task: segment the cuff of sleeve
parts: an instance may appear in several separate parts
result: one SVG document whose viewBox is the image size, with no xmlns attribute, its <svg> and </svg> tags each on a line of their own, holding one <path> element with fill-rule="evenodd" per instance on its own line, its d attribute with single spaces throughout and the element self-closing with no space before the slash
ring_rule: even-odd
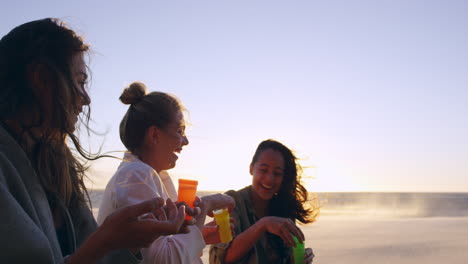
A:
<svg viewBox="0 0 468 264">
<path fill-rule="evenodd" d="M 144 258 L 143 257 L 140 251 L 136 252 L 138 253 L 133 253 L 134 257 L 139 261 L 140 261 Z"/>
</svg>

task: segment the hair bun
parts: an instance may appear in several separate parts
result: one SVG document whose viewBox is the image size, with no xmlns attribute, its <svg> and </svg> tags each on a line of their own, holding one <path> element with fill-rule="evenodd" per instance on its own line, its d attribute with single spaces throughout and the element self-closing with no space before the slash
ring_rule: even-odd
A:
<svg viewBox="0 0 468 264">
<path fill-rule="evenodd" d="M 146 89 L 147 91 L 145 84 L 144 84 L 140 82 L 133 82 L 126 88 L 124 90 L 119 98 L 124 104 L 134 104 L 140 101 L 146 94 Z"/>
</svg>

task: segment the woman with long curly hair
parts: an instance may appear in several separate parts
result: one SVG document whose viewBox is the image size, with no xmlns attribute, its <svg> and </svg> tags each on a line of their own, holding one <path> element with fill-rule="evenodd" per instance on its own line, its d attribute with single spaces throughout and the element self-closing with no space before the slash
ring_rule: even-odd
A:
<svg viewBox="0 0 468 264">
<path fill-rule="evenodd" d="M 238 191 L 231 190 L 225 193 L 235 198 L 236 206 L 230 215 L 236 220 L 235 231 L 236 235 L 230 243 L 220 243 L 213 245 L 210 249 L 210 263 L 292 263 L 292 248 L 295 244 L 293 235 L 302 243 L 304 240 L 304 235 L 296 225 L 296 221 L 303 223 L 309 223 L 314 222 L 318 209 L 305 206 L 308 195 L 307 191 L 300 181 L 302 170 L 291 150 L 279 142 L 271 139 L 260 143 L 252 159 L 250 166 L 250 173 L 253 177 L 252 184 Z M 312 263 L 314 255 L 311 248 L 306 248 L 304 258 L 306 263 Z"/>
<path fill-rule="evenodd" d="M 75 32 L 56 19 L 44 19 L 26 23 L 15 28 L 0 39 L 0 204 L 2 219 L 0 227 L 0 263 L 139 263 L 141 259 L 140 248 L 146 247 L 162 234 L 178 233 L 184 221 L 184 206 L 177 208 L 175 204 L 168 202 L 164 208 L 162 199 L 153 199 L 123 208 L 106 218 L 103 224 L 98 228 L 91 212 L 88 194 L 83 179 L 87 170 L 86 162 L 101 157 L 86 152 L 81 146 L 78 138 L 74 133 L 79 117 L 88 124 L 90 99 L 85 89 L 88 73 L 84 58 L 89 48 Z M 161 221 L 147 214 L 153 212 L 158 216 L 156 208 L 167 212 L 167 217 L 160 215 Z"/>
</svg>

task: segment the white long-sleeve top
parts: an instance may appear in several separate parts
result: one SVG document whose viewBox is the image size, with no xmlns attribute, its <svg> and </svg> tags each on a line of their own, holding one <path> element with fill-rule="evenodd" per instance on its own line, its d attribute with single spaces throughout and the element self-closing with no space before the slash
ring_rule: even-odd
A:
<svg viewBox="0 0 468 264">
<path fill-rule="evenodd" d="M 170 198 L 175 202 L 177 199 L 177 192 L 170 176 L 164 171 L 159 175 L 154 169 L 140 160 L 134 155 L 130 153 L 125 153 L 124 157 L 116 172 L 108 183 L 104 192 L 97 220 L 100 225 L 106 217 L 117 209 L 125 206 L 134 204 L 157 197 L 165 199 Z M 190 232 L 186 234 L 180 234 L 160 237 L 153 242 L 149 248 L 142 249 L 143 263 L 147 264 L 164 263 L 201 263 L 200 255 L 205 245 L 203 237 L 199 229 L 195 226 L 189 226 Z"/>
</svg>

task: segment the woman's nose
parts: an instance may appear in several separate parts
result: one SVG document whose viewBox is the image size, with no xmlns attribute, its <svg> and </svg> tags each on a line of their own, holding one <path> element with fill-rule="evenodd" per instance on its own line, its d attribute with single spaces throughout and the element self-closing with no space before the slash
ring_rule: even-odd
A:
<svg viewBox="0 0 468 264">
<path fill-rule="evenodd" d="M 85 105 L 89 105 L 90 103 L 90 98 L 86 91 L 78 91 L 78 98 L 77 103 L 79 108 L 80 108 Z"/>
<path fill-rule="evenodd" d="M 269 172 L 265 174 L 265 179 L 266 183 L 270 184 L 271 183 L 274 181 L 274 176 L 273 172 Z"/>
<path fill-rule="evenodd" d="M 80 95 L 82 105 L 89 105 L 91 100 L 90 99 L 90 98 L 87 92 L 86 91 L 82 91 L 84 92 L 80 93 L 81 97 Z"/>
</svg>

